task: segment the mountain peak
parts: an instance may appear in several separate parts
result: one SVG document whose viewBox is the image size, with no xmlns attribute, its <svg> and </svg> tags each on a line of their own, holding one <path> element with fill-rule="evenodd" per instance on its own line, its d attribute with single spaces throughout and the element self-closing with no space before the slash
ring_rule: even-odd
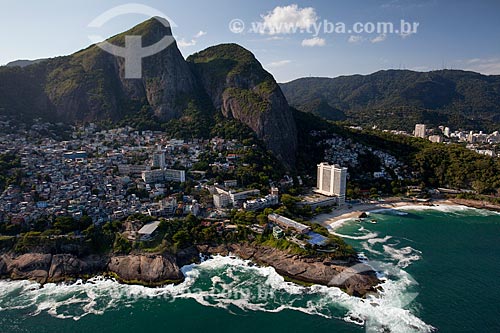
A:
<svg viewBox="0 0 500 333">
<path fill-rule="evenodd" d="M 149 19 L 141 23 L 126 31 L 112 37 L 107 40 L 113 44 L 122 45 L 124 44 L 125 36 L 142 36 L 142 45 L 147 46 L 151 45 L 159 41 L 165 36 L 172 36 L 171 26 L 168 20 L 164 18 L 156 16 Z"/>
</svg>

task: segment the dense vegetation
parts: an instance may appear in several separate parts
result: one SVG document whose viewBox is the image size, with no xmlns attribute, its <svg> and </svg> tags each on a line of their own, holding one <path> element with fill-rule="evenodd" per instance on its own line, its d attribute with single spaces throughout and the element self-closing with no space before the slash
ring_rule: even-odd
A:
<svg viewBox="0 0 500 333">
<path fill-rule="evenodd" d="M 358 170 L 351 170 L 350 188 L 359 187 L 366 189 L 374 189 L 375 194 L 381 191 L 386 194 L 399 194 L 398 189 L 407 185 L 415 185 L 434 188 L 439 187 L 444 187 L 473 190 L 485 194 L 496 194 L 500 186 L 500 160 L 476 153 L 459 144 L 436 144 L 424 139 L 420 139 L 409 136 L 396 135 L 385 132 L 372 130 L 356 131 L 324 120 L 312 114 L 296 111 L 294 115 L 297 122 L 299 137 L 298 168 L 300 172 L 314 175 L 316 164 L 322 161 L 325 147 L 317 144 L 320 137 L 314 137 L 309 134 L 313 130 L 324 132 L 323 137 L 328 137 L 332 135 L 338 135 L 345 138 L 349 138 L 368 147 L 383 151 L 395 156 L 413 172 L 413 178 L 402 181 L 384 181 L 372 182 L 362 178 L 363 174 L 373 172 L 373 166 L 380 163 L 379 159 L 371 155 L 366 157 Z"/>
<path fill-rule="evenodd" d="M 12 154 L 6 153 L 8 154 L 0 154 L 0 192 L 4 192 L 3 191 L 7 185 L 14 184 L 18 184 L 21 182 L 22 174 L 21 170 L 16 168 L 21 168 L 20 158 Z"/>
<path fill-rule="evenodd" d="M 188 57 L 187 61 L 195 65 L 193 67 L 196 72 L 197 68 L 201 68 L 218 83 L 221 78 L 231 78 L 237 75 L 253 76 L 253 79 L 257 82 L 264 81 L 270 74 L 264 71 L 262 67 L 253 54 L 244 48 L 236 44 L 222 44 L 216 46 L 210 47 L 200 52 L 194 54 Z"/>
<path fill-rule="evenodd" d="M 500 122 L 500 76 L 486 76 L 478 73 L 454 70 L 445 70 L 429 72 L 417 72 L 405 70 L 386 70 L 365 76 L 359 75 L 345 76 L 334 78 L 304 78 L 282 84 L 281 87 L 290 104 L 301 110 L 314 113 L 328 119 L 341 120 L 343 112 L 351 123 L 369 126 L 375 125 L 383 128 L 411 130 L 415 123 L 424 122 L 434 126 L 446 124 L 453 128 L 493 130 Z"/>
</svg>

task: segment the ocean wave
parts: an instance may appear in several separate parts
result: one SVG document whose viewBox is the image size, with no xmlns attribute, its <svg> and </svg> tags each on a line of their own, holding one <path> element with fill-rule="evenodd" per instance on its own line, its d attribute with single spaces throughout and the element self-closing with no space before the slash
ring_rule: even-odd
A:
<svg viewBox="0 0 500 333">
<path fill-rule="evenodd" d="M 330 232 L 334 235 L 344 238 L 355 240 L 366 240 L 376 238 L 378 235 L 378 233 L 374 232 L 370 232 L 363 235 L 358 236 L 341 234 L 336 232 Z"/>
<path fill-rule="evenodd" d="M 388 235 L 382 238 L 372 238 L 368 240 L 368 243 L 373 245 L 374 244 L 381 243 L 385 243 L 390 239 L 393 237 Z"/>
<path fill-rule="evenodd" d="M 337 220 L 334 222 L 328 223 L 327 225 L 327 229 L 331 232 L 341 227 L 345 224 L 349 222 L 353 222 L 357 220 L 357 218 L 353 217 L 348 217 L 350 218 L 345 218 Z"/>
<path fill-rule="evenodd" d="M 421 205 L 411 205 L 399 207 L 398 206 L 397 210 L 408 211 L 427 211 L 431 210 L 449 214 L 464 215 L 471 216 L 469 215 L 480 216 L 496 216 L 500 215 L 500 212 L 493 211 L 485 209 L 480 209 L 466 206 L 462 205 L 445 205 L 435 205 L 431 206 Z"/>
<path fill-rule="evenodd" d="M 405 216 L 409 213 L 400 211 L 399 208 L 395 207 L 393 208 L 384 208 L 372 210 L 367 213 L 381 214 L 394 215 L 401 216 Z"/>
<path fill-rule="evenodd" d="M 205 306 L 221 308 L 228 310 L 278 312 L 286 309 L 327 318 L 337 318 L 374 327 L 381 327 L 394 332 L 430 332 L 433 328 L 421 320 L 407 308 L 413 300 L 412 295 L 409 291 L 417 283 L 408 277 L 407 273 L 390 265 L 379 269 L 392 279 L 384 279 L 380 287 L 382 291 L 377 295 L 368 295 L 365 299 L 349 296 L 338 288 L 315 285 L 306 287 L 287 282 L 272 267 L 257 267 L 249 261 L 227 256 L 216 256 L 197 265 L 184 266 L 182 270 L 185 275 L 185 281 L 178 285 L 169 285 L 157 288 L 120 284 L 113 280 L 99 277 L 70 284 L 47 284 L 42 287 L 37 283 L 25 281 L 0 281 L 0 311 L 19 309 L 26 309 L 32 316 L 45 312 L 56 318 L 77 320 L 87 315 L 101 315 L 114 308 L 131 306 L 139 299 L 156 299 L 172 302 L 178 299 L 191 299 Z M 352 318 L 362 319 L 357 321 Z"/>
<path fill-rule="evenodd" d="M 397 261 L 397 266 L 403 268 L 407 267 L 414 262 L 420 260 L 422 252 L 413 248 L 409 246 L 397 249 L 395 246 L 383 245 L 384 253 L 390 256 L 390 258 Z"/>
</svg>

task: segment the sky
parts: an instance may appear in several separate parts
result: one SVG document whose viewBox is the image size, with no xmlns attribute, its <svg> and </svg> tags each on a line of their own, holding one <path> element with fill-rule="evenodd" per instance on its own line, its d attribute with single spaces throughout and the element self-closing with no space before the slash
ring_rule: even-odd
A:
<svg viewBox="0 0 500 333">
<path fill-rule="evenodd" d="M 494 0 L 366 0 L 268 1 L 214 0 L 140 0 L 134 3 L 153 8 L 167 17 L 170 22 L 180 50 L 185 57 L 213 45 L 221 43 L 237 43 L 249 49 L 278 82 L 285 82 L 301 77 L 315 76 L 328 77 L 357 74 L 368 74 L 385 69 L 404 69 L 427 71 L 447 68 L 470 70 L 490 75 L 500 75 L 500 0 Z M 19 59 L 36 59 L 71 54 L 92 44 L 88 36 L 97 34 L 106 38 L 126 30 L 151 17 L 140 13 L 128 13 L 114 17 L 98 28 L 88 26 L 94 19 L 110 9 L 132 3 L 127 1 L 67 0 L 0 0 L 0 65 Z M 393 25 L 392 30 L 384 29 L 388 22 Z M 406 23 L 401 30 L 401 19 Z"/>
</svg>

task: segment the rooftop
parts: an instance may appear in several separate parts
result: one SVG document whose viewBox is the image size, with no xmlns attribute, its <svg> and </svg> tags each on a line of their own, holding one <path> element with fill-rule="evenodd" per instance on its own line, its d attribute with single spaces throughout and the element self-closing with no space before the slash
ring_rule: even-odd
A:
<svg viewBox="0 0 500 333">
<path fill-rule="evenodd" d="M 154 221 L 143 226 L 138 232 L 138 234 L 143 235 L 151 235 L 158 227 L 160 223 L 160 221 Z"/>
</svg>

